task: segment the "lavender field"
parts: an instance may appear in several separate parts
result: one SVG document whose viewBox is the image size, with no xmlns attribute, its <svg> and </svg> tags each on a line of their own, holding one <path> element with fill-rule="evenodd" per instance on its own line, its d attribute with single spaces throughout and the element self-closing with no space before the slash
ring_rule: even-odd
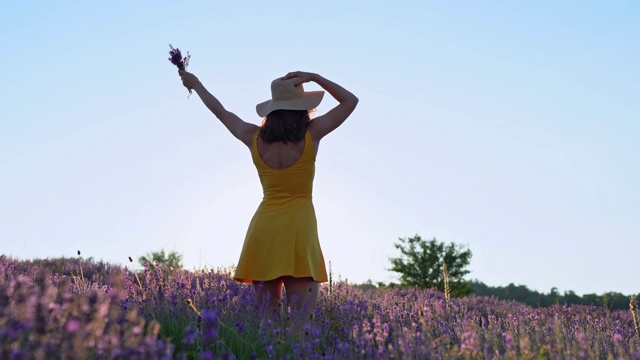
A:
<svg viewBox="0 0 640 360">
<path fill-rule="evenodd" d="M 640 341 L 631 311 L 611 312 L 602 307 L 568 306 L 535 309 L 516 303 L 481 297 L 470 297 L 446 301 L 444 294 L 429 290 L 394 288 L 366 290 L 341 282 L 323 284 L 318 308 L 303 336 L 297 337 L 289 333 L 286 318 L 260 329 L 261 307 L 256 305 L 252 287 L 232 281 L 228 271 L 223 269 L 192 272 L 159 268 L 136 272 L 106 263 L 72 259 L 22 261 L 2 256 L 0 260 L 0 359 L 51 359 L 55 358 L 106 359 L 234 359 L 577 359 L 640 359 Z"/>
</svg>

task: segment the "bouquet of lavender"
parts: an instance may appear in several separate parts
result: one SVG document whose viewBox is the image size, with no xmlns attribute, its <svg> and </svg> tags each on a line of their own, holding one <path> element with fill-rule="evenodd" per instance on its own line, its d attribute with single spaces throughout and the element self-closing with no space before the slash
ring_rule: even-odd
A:
<svg viewBox="0 0 640 360">
<path fill-rule="evenodd" d="M 178 48 L 174 48 L 170 43 L 169 45 L 170 49 L 169 53 L 170 57 L 168 59 L 171 63 L 175 65 L 180 70 L 186 70 L 187 67 L 189 62 L 190 56 L 189 52 L 187 52 L 187 54 L 184 58 L 181 53 L 181 52 Z M 188 89 L 190 94 L 192 93 L 192 89 Z"/>
</svg>

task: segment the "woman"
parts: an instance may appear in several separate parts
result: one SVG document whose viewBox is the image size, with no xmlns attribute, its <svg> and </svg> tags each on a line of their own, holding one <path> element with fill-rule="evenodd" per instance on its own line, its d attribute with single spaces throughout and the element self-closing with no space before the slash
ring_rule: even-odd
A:
<svg viewBox="0 0 640 360">
<path fill-rule="evenodd" d="M 259 305 L 268 300 L 271 315 L 274 319 L 280 316 L 283 285 L 286 291 L 287 303 L 293 308 L 295 316 L 292 325 L 292 332 L 300 333 L 311 312 L 315 309 L 320 283 L 328 280 L 323 257 L 318 239 L 316 219 L 312 201 L 312 187 L 315 168 L 315 159 L 321 139 L 342 124 L 353 111 L 358 103 L 358 98 L 339 85 L 317 74 L 304 72 L 292 72 L 272 82 L 271 87 L 272 99 L 256 105 L 256 109 L 263 122 L 261 127 L 246 122 L 225 108 L 202 84 L 193 74 L 180 70 L 180 74 L 184 86 L 197 92 L 203 102 L 234 136 L 245 144 L 250 150 L 262 184 L 264 197 L 249 226 L 240 258 L 234 276 L 235 280 L 254 284 Z M 335 98 L 339 104 L 328 112 L 311 121 L 309 115 L 321 103 L 324 91 L 304 92 L 303 83 L 314 81 Z"/>
</svg>

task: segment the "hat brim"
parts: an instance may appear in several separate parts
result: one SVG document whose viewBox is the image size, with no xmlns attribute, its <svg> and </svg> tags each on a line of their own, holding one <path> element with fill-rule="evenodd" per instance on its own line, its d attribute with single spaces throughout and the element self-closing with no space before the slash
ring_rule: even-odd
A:
<svg viewBox="0 0 640 360">
<path fill-rule="evenodd" d="M 265 117 L 271 112 L 277 110 L 310 110 L 316 108 L 322 100 L 324 95 L 324 91 L 312 91 L 308 92 L 305 92 L 303 96 L 294 99 L 278 101 L 269 100 L 258 104 L 256 107 L 257 114 L 261 117 Z"/>
</svg>

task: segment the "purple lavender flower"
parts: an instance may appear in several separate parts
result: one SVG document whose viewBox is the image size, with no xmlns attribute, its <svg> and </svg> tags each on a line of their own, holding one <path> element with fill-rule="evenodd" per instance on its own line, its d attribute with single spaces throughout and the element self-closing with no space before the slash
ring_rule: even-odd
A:
<svg viewBox="0 0 640 360">
<path fill-rule="evenodd" d="M 81 326 L 81 324 L 79 320 L 77 319 L 71 319 L 66 323 L 65 328 L 68 332 L 73 333 L 79 330 Z"/>
<path fill-rule="evenodd" d="M 208 351 L 204 351 L 199 354 L 199 359 L 202 360 L 213 360 L 214 358 L 214 356 L 212 352 Z"/>
<path fill-rule="evenodd" d="M 187 52 L 187 55 L 183 57 L 179 48 L 174 48 L 170 43 L 169 45 L 170 49 L 169 53 L 170 57 L 167 59 L 180 70 L 185 71 L 188 66 L 190 58 L 189 52 Z M 188 88 L 188 90 L 191 95 L 192 90 Z"/>
<path fill-rule="evenodd" d="M 214 310 L 205 309 L 202 313 L 202 317 L 204 321 L 203 340 L 204 345 L 211 345 L 215 343 L 218 338 L 218 334 L 217 330 L 219 313 Z"/>
<path fill-rule="evenodd" d="M 189 62 L 190 56 L 189 52 L 187 52 L 187 56 L 183 57 L 179 48 L 174 48 L 170 43 L 169 45 L 170 49 L 169 53 L 170 57 L 168 59 L 171 63 L 178 67 L 179 70 L 186 70 L 187 67 Z"/>
<path fill-rule="evenodd" d="M 269 346 L 265 349 L 267 350 L 267 355 L 268 353 L 269 358 L 271 358 L 275 357 L 275 350 L 273 346 Z"/>
</svg>

